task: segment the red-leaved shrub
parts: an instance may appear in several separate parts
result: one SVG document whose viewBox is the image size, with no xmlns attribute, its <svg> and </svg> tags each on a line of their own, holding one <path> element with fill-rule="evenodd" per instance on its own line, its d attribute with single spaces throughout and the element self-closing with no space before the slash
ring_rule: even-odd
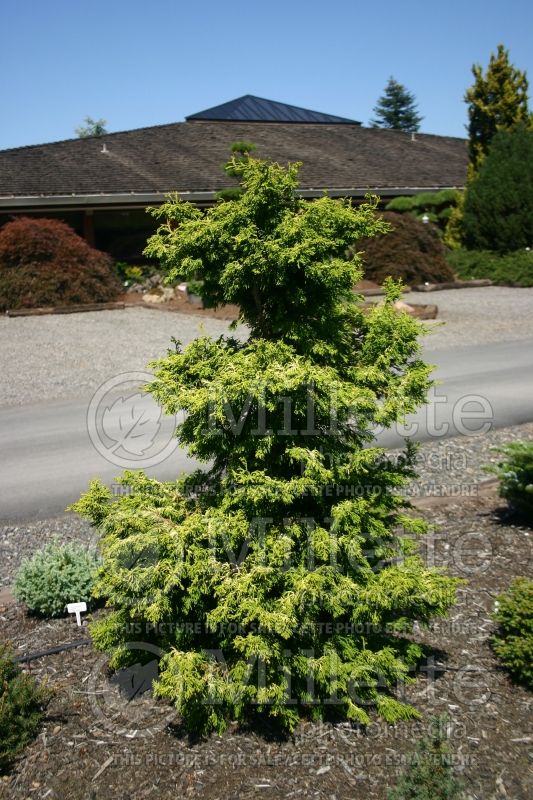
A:
<svg viewBox="0 0 533 800">
<path fill-rule="evenodd" d="M 396 279 L 400 278 L 408 285 L 430 282 L 444 282 L 454 280 L 454 274 L 445 257 L 446 250 L 440 239 L 436 225 L 422 223 L 409 214 L 400 214 L 392 212 L 382 212 L 381 217 L 392 225 L 393 230 L 386 234 L 381 234 L 373 238 L 358 241 L 356 249 L 364 251 L 363 261 L 366 278 L 382 284 L 386 277 L 391 276 Z"/>
<path fill-rule="evenodd" d="M 0 310 L 114 301 L 121 289 L 121 285 L 114 271 L 111 258 L 106 254 L 91 247 L 66 224 L 58 220 L 21 217 L 3 226 L 0 230 Z"/>
</svg>

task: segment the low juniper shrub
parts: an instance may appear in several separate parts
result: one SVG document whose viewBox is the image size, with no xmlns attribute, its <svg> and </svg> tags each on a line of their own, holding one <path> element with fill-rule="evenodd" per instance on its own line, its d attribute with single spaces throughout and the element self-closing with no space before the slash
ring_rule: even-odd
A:
<svg viewBox="0 0 533 800">
<path fill-rule="evenodd" d="M 461 279 L 489 279 L 499 285 L 526 287 L 533 287 L 533 250 L 522 249 L 504 254 L 481 250 L 467 250 L 462 248 L 449 251 L 446 256 L 448 263 Z"/>
</svg>

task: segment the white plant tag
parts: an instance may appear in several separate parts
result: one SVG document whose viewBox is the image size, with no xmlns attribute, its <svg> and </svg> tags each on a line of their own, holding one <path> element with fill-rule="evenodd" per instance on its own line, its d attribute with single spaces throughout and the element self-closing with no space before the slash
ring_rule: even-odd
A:
<svg viewBox="0 0 533 800">
<path fill-rule="evenodd" d="M 82 625 L 81 618 L 81 612 L 87 612 L 87 606 L 86 602 L 77 602 L 75 603 L 71 603 L 67 605 L 67 612 L 71 614 L 74 613 L 76 616 L 77 625 L 80 626 Z"/>
</svg>

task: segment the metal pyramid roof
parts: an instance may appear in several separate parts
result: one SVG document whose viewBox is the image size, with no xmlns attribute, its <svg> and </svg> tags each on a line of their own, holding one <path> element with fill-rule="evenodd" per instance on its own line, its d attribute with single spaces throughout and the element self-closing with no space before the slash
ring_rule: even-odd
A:
<svg viewBox="0 0 533 800">
<path fill-rule="evenodd" d="M 245 95 L 233 100 L 186 117 L 186 121 L 202 120 L 217 121 L 268 122 L 276 122 L 344 124 L 361 125 L 358 121 L 307 109 L 250 95 Z"/>
</svg>

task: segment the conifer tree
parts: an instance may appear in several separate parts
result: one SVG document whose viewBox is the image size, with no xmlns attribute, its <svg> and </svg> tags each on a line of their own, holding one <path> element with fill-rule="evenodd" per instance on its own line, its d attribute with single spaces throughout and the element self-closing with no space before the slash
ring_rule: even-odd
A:
<svg viewBox="0 0 533 800">
<path fill-rule="evenodd" d="M 145 252 L 159 258 L 171 281 L 182 274 L 201 276 L 205 304 L 237 303 L 249 331 L 248 339 L 200 337 L 182 349 L 180 344 L 154 365 L 155 378 L 147 388 L 168 413 L 187 412 L 177 432 L 182 447 L 207 466 L 175 482 L 163 483 L 131 471 L 121 477 L 130 492 L 117 499 L 97 480 L 74 507 L 100 529 L 103 564 L 96 590 L 111 610 L 91 628 L 95 647 L 110 652 L 112 667 L 126 666 L 139 657 L 128 649 L 133 624 L 139 640 L 152 643 L 162 651 L 156 692 L 174 703 L 188 728 L 202 734 L 257 715 L 274 717 L 288 731 L 305 715 L 320 719 L 329 713 L 365 724 L 373 708 L 388 722 L 417 715 L 416 710 L 395 697 L 396 683 L 409 680 L 423 649 L 401 633 L 444 613 L 454 600 L 456 582 L 435 568 L 427 568 L 417 553 L 416 537 L 427 529 L 424 522 L 412 514 L 401 488 L 413 475 L 413 450 L 391 462 L 373 442 L 373 425 L 389 426 L 425 401 L 431 369 L 419 357 L 420 323 L 393 308 L 401 287 L 388 281 L 386 302 L 365 316 L 351 289 L 362 276 L 356 242 L 388 228 L 375 214 L 377 197 L 359 206 L 325 197 L 307 203 L 296 196 L 299 164 L 282 166 L 243 155 L 232 158 L 227 171 L 240 177 L 243 191 L 239 198 L 220 202 L 205 212 L 174 196 L 152 213 L 162 221 Z"/>
<path fill-rule="evenodd" d="M 478 171 L 469 182 L 464 201 L 462 226 L 464 243 L 468 249 L 488 250 L 506 253 L 533 246 L 533 131 L 525 122 L 510 130 L 501 130 L 494 136 L 487 155 L 483 160 Z"/>
<path fill-rule="evenodd" d="M 413 132 L 418 131 L 423 117 L 417 113 L 417 105 L 415 96 L 407 90 L 405 86 L 399 83 L 391 75 L 385 89 L 384 95 L 380 97 L 374 109 L 375 119 L 371 120 L 371 126 Z"/>
<path fill-rule="evenodd" d="M 105 119 L 94 120 L 88 115 L 84 120 L 85 124 L 78 127 L 75 131 L 79 138 L 99 137 L 108 133 L 108 132 L 105 126 L 107 124 Z"/>
<path fill-rule="evenodd" d="M 449 748 L 447 728 L 448 722 L 446 715 L 441 715 L 431 719 L 431 725 L 429 734 L 420 740 L 415 750 L 408 759 L 407 766 L 396 787 L 388 793 L 387 800 L 460 800 L 465 797 L 463 791 L 464 785 L 454 777 L 452 765 L 452 755 Z"/>
<path fill-rule="evenodd" d="M 492 139 L 498 130 L 510 128 L 520 122 L 528 122 L 528 81 L 525 73 L 518 70 L 509 61 L 509 52 L 499 43 L 496 54 L 491 54 L 489 64 L 485 74 L 481 65 L 473 65 L 474 84 L 466 90 L 465 101 L 468 105 L 469 122 L 468 127 L 470 164 L 473 172 L 477 171 L 487 152 Z"/>
<path fill-rule="evenodd" d="M 485 75 L 480 65 L 473 65 L 472 70 L 475 79 L 474 83 L 465 93 L 465 101 L 468 105 L 469 164 L 467 174 L 467 186 L 460 201 L 452 213 L 445 234 L 445 243 L 453 249 L 466 243 L 463 219 L 463 207 L 471 184 L 488 152 L 492 139 L 499 130 L 506 130 L 529 119 L 528 104 L 528 83 L 525 71 L 521 72 L 509 63 L 509 53 L 501 43 L 496 55 L 492 54 Z M 470 233 L 468 238 L 472 241 Z"/>
</svg>

